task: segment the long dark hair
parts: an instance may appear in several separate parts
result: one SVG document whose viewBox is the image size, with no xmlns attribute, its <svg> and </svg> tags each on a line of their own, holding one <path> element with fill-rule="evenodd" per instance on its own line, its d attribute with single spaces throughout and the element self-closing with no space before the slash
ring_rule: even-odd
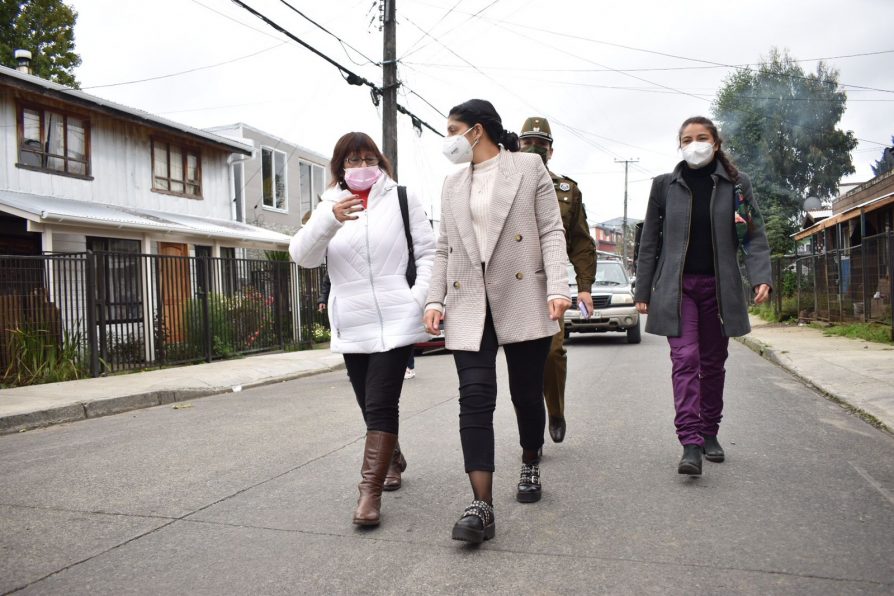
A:
<svg viewBox="0 0 894 596">
<path fill-rule="evenodd" d="M 330 163 L 330 169 L 331 177 L 330 186 L 341 185 L 342 189 L 346 188 L 344 181 L 344 163 L 349 155 L 367 151 L 374 154 L 379 162 L 379 166 L 390 178 L 394 178 L 392 167 L 391 163 L 380 151 L 371 137 L 361 132 L 349 132 L 342 136 L 335 145 Z"/>
<path fill-rule="evenodd" d="M 716 156 L 726 170 L 734 184 L 739 182 L 739 172 L 728 156 L 722 149 L 722 139 L 716 126 L 710 119 L 702 116 L 694 116 L 685 120 L 679 128 L 677 140 L 679 145 L 684 129 L 691 124 L 698 124 L 706 127 L 715 140 L 717 148 Z"/>
<path fill-rule="evenodd" d="M 491 103 L 486 100 L 472 99 L 451 108 L 447 118 L 452 118 L 464 123 L 471 127 L 480 123 L 488 137 L 496 144 L 502 144 L 508 151 L 519 151 L 519 139 L 517 134 L 504 129 L 501 118 Z"/>
</svg>

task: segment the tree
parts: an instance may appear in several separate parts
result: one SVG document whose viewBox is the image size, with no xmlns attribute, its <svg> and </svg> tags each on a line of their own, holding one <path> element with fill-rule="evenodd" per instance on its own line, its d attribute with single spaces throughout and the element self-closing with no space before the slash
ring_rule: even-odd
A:
<svg viewBox="0 0 894 596">
<path fill-rule="evenodd" d="M 74 28 L 78 13 L 60 0 L 0 0 L 0 64 L 13 68 L 17 66 L 14 56 L 14 49 L 24 49 L 32 52 L 31 70 L 34 75 L 71 87 L 79 87 L 73 71 L 82 61 L 74 50 Z"/>
<path fill-rule="evenodd" d="M 883 150 L 882 157 L 881 159 L 876 161 L 875 165 L 871 166 L 874 176 L 879 176 L 890 171 L 894 170 L 894 136 L 892 136 L 892 147 L 888 147 Z"/>
<path fill-rule="evenodd" d="M 850 153 L 858 144 L 853 132 L 836 129 L 846 107 L 846 94 L 838 89 L 838 72 L 819 62 L 814 73 L 807 74 L 789 55 L 774 48 L 755 70 L 740 70 L 728 77 L 718 92 L 712 107 L 725 144 L 736 164 L 749 175 L 764 216 L 772 253 L 777 254 L 789 252 L 795 247 L 790 235 L 795 231 L 802 202 L 808 196 L 827 198 L 835 196 L 842 177 L 855 172 Z"/>
</svg>

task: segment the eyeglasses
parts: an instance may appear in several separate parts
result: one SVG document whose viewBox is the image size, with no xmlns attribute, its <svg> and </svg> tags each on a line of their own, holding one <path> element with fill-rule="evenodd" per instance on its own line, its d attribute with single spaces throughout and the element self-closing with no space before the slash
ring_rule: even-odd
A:
<svg viewBox="0 0 894 596">
<path fill-rule="evenodd" d="M 367 157 L 363 158 L 359 157 L 351 157 L 346 159 L 345 160 L 345 164 L 353 167 L 357 167 L 361 165 L 361 163 L 367 166 L 377 166 L 379 162 L 378 158 L 374 157 Z"/>
</svg>

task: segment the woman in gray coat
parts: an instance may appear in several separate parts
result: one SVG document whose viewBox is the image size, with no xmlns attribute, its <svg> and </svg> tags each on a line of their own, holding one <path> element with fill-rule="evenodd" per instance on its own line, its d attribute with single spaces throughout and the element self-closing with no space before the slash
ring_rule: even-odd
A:
<svg viewBox="0 0 894 596">
<path fill-rule="evenodd" d="M 667 336 L 671 351 L 676 431 L 684 450 L 677 469 L 680 474 L 701 475 L 703 453 L 708 461 L 723 462 L 725 454 L 717 439 L 722 412 L 725 369 L 729 337 L 745 335 L 750 331 L 746 299 L 736 253 L 741 248 L 756 304 L 767 300 L 772 287 L 769 248 L 763 223 L 748 177 L 736 169 L 722 149 L 722 142 L 715 125 L 705 117 L 691 117 L 682 124 L 677 137 L 684 160 L 671 173 L 656 177 L 652 184 L 638 256 L 635 300 L 638 311 L 647 315 L 646 332 Z"/>
<path fill-rule="evenodd" d="M 442 192 L 440 232 L 424 318 L 429 333 L 435 334 L 446 314 L 446 347 L 453 351 L 460 384 L 460 434 L 466 470 L 472 486 L 474 500 L 454 526 L 452 538 L 479 543 L 495 535 L 492 491 L 494 464 L 493 416 L 497 395 L 495 362 L 497 350 L 502 345 L 507 362 L 511 398 L 515 409 L 522 451 L 522 469 L 515 497 L 520 502 L 535 502 L 541 498 L 539 451 L 544 441 L 545 415 L 542 393 L 544 368 L 552 336 L 557 333 L 565 311 L 570 305 L 564 230 L 552 181 L 539 156 L 518 152 L 518 136 L 503 129 L 501 119 L 489 101 L 470 100 L 450 110 L 444 153 L 453 163 L 472 163 L 446 178 Z"/>
</svg>

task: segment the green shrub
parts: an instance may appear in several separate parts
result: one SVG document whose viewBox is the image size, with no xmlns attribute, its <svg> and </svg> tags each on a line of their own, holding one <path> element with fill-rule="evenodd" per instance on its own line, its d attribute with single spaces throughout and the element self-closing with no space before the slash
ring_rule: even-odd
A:
<svg viewBox="0 0 894 596">
<path fill-rule="evenodd" d="M 84 342 L 81 332 L 64 331 L 61 343 L 47 329 L 26 327 L 9 330 L 10 362 L 3 376 L 3 385 L 20 386 L 74 380 L 88 376 L 89 370 L 84 355 Z"/>
</svg>

